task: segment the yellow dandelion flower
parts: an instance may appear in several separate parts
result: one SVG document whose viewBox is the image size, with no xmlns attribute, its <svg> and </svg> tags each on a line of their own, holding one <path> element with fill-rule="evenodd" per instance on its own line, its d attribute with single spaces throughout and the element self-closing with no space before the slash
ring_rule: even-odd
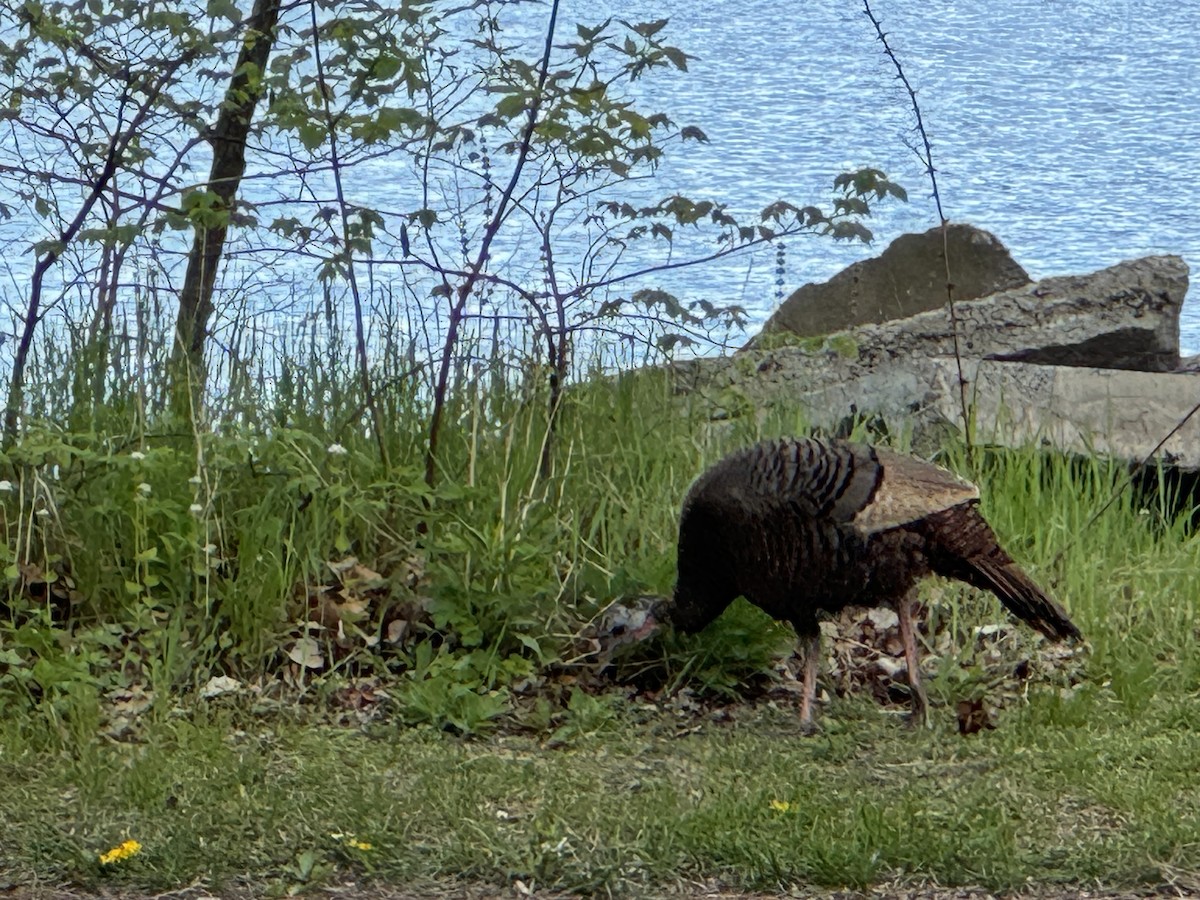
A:
<svg viewBox="0 0 1200 900">
<path fill-rule="evenodd" d="M 793 806 L 791 802 L 776 799 L 772 799 L 769 804 L 770 808 L 776 812 L 785 813 L 791 810 Z"/>
<path fill-rule="evenodd" d="M 335 832 L 331 832 L 330 836 L 334 839 L 339 841 L 350 848 L 362 851 L 370 851 L 374 849 L 373 844 L 358 839 L 355 835 Z"/>
<path fill-rule="evenodd" d="M 127 840 L 120 845 L 99 856 L 99 860 L 102 865 L 109 865 L 129 858 L 135 855 L 141 851 L 142 846 L 137 840 Z"/>
</svg>

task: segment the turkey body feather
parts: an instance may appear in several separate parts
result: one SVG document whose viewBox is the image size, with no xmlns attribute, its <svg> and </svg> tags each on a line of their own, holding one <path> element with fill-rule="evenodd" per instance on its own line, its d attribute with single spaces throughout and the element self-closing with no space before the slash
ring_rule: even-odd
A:
<svg viewBox="0 0 1200 900">
<path fill-rule="evenodd" d="M 680 519 L 677 583 L 665 616 L 678 628 L 689 632 L 703 628 L 740 595 L 776 618 L 791 623 L 807 646 L 802 716 L 808 722 L 815 685 L 819 616 L 850 605 L 895 606 L 900 616 L 915 712 L 927 717 L 927 704 L 920 686 L 911 609 L 915 584 L 930 573 L 957 579 L 994 593 L 1010 611 L 1052 639 L 1078 638 L 1081 634 L 1062 609 L 1033 582 L 1004 551 L 979 511 L 976 486 L 935 465 L 890 451 L 859 444 L 811 439 L 783 439 L 761 443 L 730 455 L 696 479 L 684 501 Z"/>
</svg>

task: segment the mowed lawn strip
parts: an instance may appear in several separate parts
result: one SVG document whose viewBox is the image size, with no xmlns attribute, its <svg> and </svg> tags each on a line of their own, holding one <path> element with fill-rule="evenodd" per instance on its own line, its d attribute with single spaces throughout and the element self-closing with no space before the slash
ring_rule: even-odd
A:
<svg viewBox="0 0 1200 900">
<path fill-rule="evenodd" d="M 67 751 L 13 722 L 5 727 L 0 760 L 0 881 L 156 890 L 202 881 L 213 890 L 242 883 L 281 892 L 347 879 L 533 887 L 562 891 L 636 894 L 701 882 L 759 891 L 791 886 L 864 886 L 902 877 L 1010 891 L 1032 884 L 1133 888 L 1173 882 L 1200 884 L 1200 712 L 1194 698 L 1161 690 L 1136 712 L 1101 688 L 1068 699 L 1034 692 L 1029 706 L 1005 710 L 996 730 L 961 737 L 949 709 L 936 707 L 936 729 L 922 732 L 863 700 L 836 701 L 825 714 L 820 735 L 800 735 L 793 710 L 772 704 L 733 706 L 725 722 L 642 711 L 639 722 L 619 711 L 596 730 L 551 749 L 534 737 L 495 735 L 469 741 L 429 729 L 375 726 L 363 731 L 286 718 L 204 714 L 153 723 L 138 743 L 92 743 Z M 104 866 L 98 857 L 129 839 L 141 844 L 137 854 Z"/>
</svg>

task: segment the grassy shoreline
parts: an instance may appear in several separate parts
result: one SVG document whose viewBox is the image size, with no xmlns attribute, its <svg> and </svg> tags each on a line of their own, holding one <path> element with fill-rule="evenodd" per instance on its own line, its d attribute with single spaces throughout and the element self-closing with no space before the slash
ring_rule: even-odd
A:
<svg viewBox="0 0 1200 900">
<path fill-rule="evenodd" d="M 927 590 L 936 731 L 911 731 L 861 689 L 834 696 L 817 737 L 802 738 L 780 666 L 788 634 L 743 605 L 696 639 L 678 640 L 599 679 L 576 655 L 586 624 L 615 597 L 670 590 L 677 505 L 691 477 L 728 447 L 804 428 L 795 412 L 700 428 L 669 403 L 669 386 L 654 379 L 616 380 L 574 391 L 558 425 L 553 478 L 539 479 L 544 407 L 482 389 L 451 416 L 438 489 L 429 492 L 413 465 L 383 470 L 369 441 L 288 427 L 197 436 L 198 446 L 152 434 L 33 433 L 8 454 L 14 489 L 2 496 L 10 585 L 0 633 L 0 885 L 69 884 L 84 890 L 162 891 L 199 881 L 210 889 L 285 894 L 351 880 L 512 891 L 517 882 L 556 892 L 639 896 L 704 884 L 764 892 L 900 883 L 974 885 L 997 891 L 1088 885 L 1120 891 L 1199 881 L 1200 660 L 1194 652 L 1200 609 L 1200 546 L 1167 499 L 1133 495 L 1117 465 L 1020 450 L 976 455 L 986 514 L 1011 552 L 1065 603 L 1089 640 L 1070 680 L 1036 666 L 1027 680 L 1013 674 L 1033 652 L 1025 638 L 988 656 L 973 636 L 978 625 L 1003 620 L 995 602 L 935 584 Z M 965 738 L 954 731 L 954 702 L 1003 696 L 997 729 Z M 131 858 L 103 866 L 98 857 L 129 839 L 143 847 Z M 397 419 L 392 448 L 414 447 L 415 422 Z M 226 697 L 202 697 L 217 676 L 240 688 Z M 965 469 L 952 450 L 942 462 Z"/>
</svg>

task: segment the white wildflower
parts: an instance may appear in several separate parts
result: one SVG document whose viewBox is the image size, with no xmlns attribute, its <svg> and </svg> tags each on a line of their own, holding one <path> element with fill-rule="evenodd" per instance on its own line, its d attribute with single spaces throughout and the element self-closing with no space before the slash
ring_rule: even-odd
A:
<svg viewBox="0 0 1200 900">
<path fill-rule="evenodd" d="M 216 553 L 218 549 L 216 545 L 210 543 L 205 545 L 202 549 L 206 556 L 210 556 Z"/>
<path fill-rule="evenodd" d="M 195 516 L 199 516 L 203 514 L 205 508 L 200 504 L 194 503 L 189 506 L 189 513 Z"/>
<path fill-rule="evenodd" d="M 138 484 L 136 490 L 143 495 L 148 495 L 151 493 L 152 489 L 148 483 L 143 482 Z"/>
<path fill-rule="evenodd" d="M 8 480 L 0 480 L 0 492 L 12 492 L 14 489 L 14 485 Z"/>
<path fill-rule="evenodd" d="M 144 460 L 146 457 L 145 453 L 140 451 L 133 451 L 130 455 L 131 459 L 138 461 Z"/>
<path fill-rule="evenodd" d="M 328 454 L 336 456 L 346 455 L 349 452 L 341 444 L 335 442 L 328 447 L 327 450 Z"/>
<path fill-rule="evenodd" d="M 188 479 L 188 483 L 194 486 L 198 486 L 202 484 L 201 476 L 197 474 Z"/>
<path fill-rule="evenodd" d="M 51 515 L 49 508 L 42 507 L 36 511 L 36 515 L 43 518 L 48 517 Z"/>
</svg>

